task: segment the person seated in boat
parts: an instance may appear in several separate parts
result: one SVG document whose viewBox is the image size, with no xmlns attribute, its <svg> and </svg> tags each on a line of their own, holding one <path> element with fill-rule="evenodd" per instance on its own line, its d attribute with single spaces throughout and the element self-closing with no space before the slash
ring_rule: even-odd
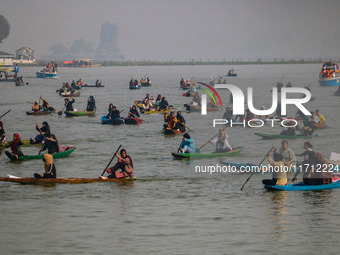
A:
<svg viewBox="0 0 340 255">
<path fill-rule="evenodd" d="M 146 79 L 148 84 L 150 85 L 148 86 L 152 86 L 151 81 L 152 80 L 148 77 Z"/>
<path fill-rule="evenodd" d="M 308 176 L 310 180 L 310 185 L 318 185 L 331 184 L 332 182 L 333 173 L 330 169 L 329 162 L 325 160 L 324 156 L 320 152 L 316 152 L 318 153 L 315 153 L 315 163 L 313 167 L 309 176 Z"/>
<path fill-rule="evenodd" d="M 214 153 L 222 153 L 227 152 L 232 150 L 232 148 L 230 145 L 228 141 L 228 136 L 224 129 L 220 129 L 219 132 L 218 136 L 211 140 L 209 140 L 209 143 L 214 144 L 216 144 L 216 149 Z"/>
<path fill-rule="evenodd" d="M 292 149 L 288 147 L 288 142 L 285 140 L 284 139 L 281 143 L 281 147 L 278 152 L 280 154 L 283 156 L 283 161 L 286 166 L 290 167 L 292 164 L 292 163 L 296 162 L 296 156 Z"/>
<path fill-rule="evenodd" d="M 310 183 L 310 179 L 307 177 L 310 176 L 310 172 L 312 169 L 312 167 L 315 163 L 316 162 L 315 153 L 312 149 L 313 147 L 311 143 L 309 142 L 305 142 L 304 145 L 305 152 L 298 154 L 294 154 L 297 156 L 303 156 L 304 158 L 303 162 L 301 164 L 298 168 L 299 171 L 296 172 L 292 180 L 294 182 L 297 178 L 298 175 L 302 172 L 303 172 L 303 183 L 309 185 Z"/>
<path fill-rule="evenodd" d="M 215 84 L 213 77 L 210 77 L 209 85 L 214 86 Z"/>
<path fill-rule="evenodd" d="M 41 178 L 47 178 L 51 179 L 53 178 L 57 178 L 56 168 L 54 163 L 53 162 L 53 156 L 50 154 L 44 154 L 43 158 L 45 170 L 45 173 L 41 174 L 36 173 L 35 172 L 34 177 L 38 179 Z"/>
<path fill-rule="evenodd" d="M 150 106 L 149 99 L 148 98 L 144 98 L 142 102 L 142 110 L 145 111 L 150 111 Z"/>
<path fill-rule="evenodd" d="M 287 87 L 292 87 L 292 85 L 289 81 L 286 86 Z"/>
<path fill-rule="evenodd" d="M 218 81 L 218 84 L 223 84 L 223 78 L 221 76 Z"/>
<path fill-rule="evenodd" d="M 81 78 L 77 81 L 77 86 L 81 87 L 83 84 L 84 86 L 84 84 Z"/>
<path fill-rule="evenodd" d="M 116 152 L 116 156 L 118 159 L 118 161 L 113 167 L 105 169 L 105 172 L 107 172 L 110 174 L 106 177 L 102 176 L 99 176 L 99 178 L 104 179 L 118 179 L 129 178 L 127 177 L 133 178 L 134 175 L 133 164 L 131 157 L 127 154 L 125 149 L 120 150 L 120 158 Z M 122 171 L 117 171 L 120 170 Z"/>
<path fill-rule="evenodd" d="M 169 106 L 168 102 L 165 97 L 163 97 L 159 105 L 158 109 L 155 109 L 159 111 L 166 110 L 164 111 L 168 110 Z"/>
<path fill-rule="evenodd" d="M 324 116 L 319 112 L 321 111 L 317 109 L 315 112 L 317 117 L 319 118 L 319 124 L 324 125 L 326 125 L 326 121 Z"/>
<path fill-rule="evenodd" d="M 276 88 L 277 87 L 278 88 L 278 92 L 281 92 L 281 88 L 283 87 L 283 83 L 281 82 L 277 82 Z"/>
<path fill-rule="evenodd" d="M 108 111 L 108 115 L 107 113 L 106 118 L 110 118 L 109 117 L 111 114 L 113 110 L 113 105 L 111 102 L 109 105 Z"/>
<path fill-rule="evenodd" d="M 44 108 L 39 104 L 40 103 L 36 100 L 34 103 L 33 105 L 32 103 L 32 111 L 34 112 L 38 112 Z"/>
<path fill-rule="evenodd" d="M 320 123 L 320 119 L 319 118 L 313 110 L 311 113 L 312 115 L 310 117 L 310 122 L 314 124 L 319 124 Z"/>
<path fill-rule="evenodd" d="M 50 72 L 50 69 L 51 67 L 49 62 L 46 67 L 46 71 L 49 72 Z"/>
<path fill-rule="evenodd" d="M 121 116 L 120 118 L 120 113 L 114 105 L 112 108 L 111 114 L 108 116 L 109 120 L 113 119 L 112 120 L 119 118 L 120 120 Z"/>
<path fill-rule="evenodd" d="M 193 100 L 192 105 L 195 106 L 201 106 L 201 99 L 198 93 L 196 92 L 197 93 L 193 93 Z"/>
<path fill-rule="evenodd" d="M 94 111 L 96 110 L 95 100 L 93 96 L 89 96 L 86 109 L 85 112 Z"/>
<path fill-rule="evenodd" d="M 183 136 L 182 141 L 179 147 L 179 152 L 182 153 L 195 153 L 196 151 L 194 139 L 192 139 L 188 133 L 185 133 Z"/>
<path fill-rule="evenodd" d="M 251 112 L 249 108 L 247 108 L 245 112 L 245 121 L 247 122 L 253 119 L 254 118 L 254 114 Z"/>
<path fill-rule="evenodd" d="M 69 98 L 65 98 L 64 101 L 64 107 L 66 107 L 66 111 L 74 111 L 73 104 L 75 101 L 76 100 L 72 97 L 71 96 L 71 101 Z"/>
<path fill-rule="evenodd" d="M 177 119 L 175 116 L 174 112 L 172 112 L 169 114 L 168 115 L 165 111 L 164 116 L 164 120 L 166 124 L 164 124 L 164 128 L 170 130 L 174 130 L 172 131 L 176 130 L 178 120 Z"/>
<path fill-rule="evenodd" d="M 21 147 L 23 144 L 23 142 L 20 137 L 19 134 L 15 133 L 13 136 L 13 140 L 5 147 L 11 147 L 11 152 L 9 151 L 5 151 L 5 154 L 9 157 L 7 158 L 14 159 L 18 159 L 19 157 L 24 155 L 21 149 Z"/>
<path fill-rule="evenodd" d="M 150 99 L 150 95 L 151 94 L 147 93 L 144 99 L 150 100 L 148 99 Z"/>
<path fill-rule="evenodd" d="M 49 105 L 48 101 L 41 97 L 41 98 L 43 102 L 42 107 L 43 107 L 43 111 L 54 111 L 54 108 Z"/>
<path fill-rule="evenodd" d="M 135 105 L 132 105 L 130 108 L 128 115 L 128 118 L 136 118 L 140 119 L 140 116 Z"/>
<path fill-rule="evenodd" d="M 180 82 L 180 88 L 182 88 L 182 89 L 186 87 L 187 87 L 186 84 L 186 82 L 184 78 L 182 78 Z"/>
<path fill-rule="evenodd" d="M 177 122 L 175 128 L 175 129 L 179 129 L 182 133 L 185 132 L 186 129 L 185 124 L 186 122 L 184 118 L 181 113 L 181 111 L 178 111 L 176 117 L 177 118 Z"/>
<path fill-rule="evenodd" d="M 151 95 L 149 99 L 149 102 L 150 108 L 154 108 L 155 106 L 155 100 L 153 96 Z"/>
<path fill-rule="evenodd" d="M 290 126 L 285 130 L 283 130 L 280 134 L 280 135 L 295 136 L 296 134 L 295 135 L 296 127 L 294 126 L 295 122 L 294 121 L 290 121 L 287 126 Z"/>
<path fill-rule="evenodd" d="M 269 151 L 267 155 L 268 161 L 275 169 L 273 169 L 272 174 L 272 179 L 266 179 L 262 180 L 262 183 L 265 185 L 278 185 L 285 186 L 287 183 L 287 176 L 286 171 L 284 166 L 283 157 L 282 155 L 276 152 L 274 152 L 273 156 L 273 160 L 270 156 L 270 154 Z"/>
<path fill-rule="evenodd" d="M 98 87 L 101 86 L 102 81 L 101 83 L 97 78 L 95 85 L 96 86 Z"/>
<path fill-rule="evenodd" d="M 157 108 L 160 104 L 162 99 L 161 94 L 159 94 L 156 99 L 155 102 L 155 108 Z"/>
<path fill-rule="evenodd" d="M 4 143 L 6 139 L 5 138 L 5 134 L 6 136 L 5 131 L 3 127 L 3 123 L 1 119 L 1 116 L 0 119 L 0 143 Z"/>
<path fill-rule="evenodd" d="M 59 146 L 58 141 L 55 135 L 54 134 L 50 134 L 45 137 L 45 141 L 44 145 L 40 150 L 38 154 L 40 155 L 41 153 L 47 149 L 47 153 L 50 154 L 58 153 L 59 151 Z"/>
<path fill-rule="evenodd" d="M 40 133 L 34 138 L 36 139 L 30 139 L 30 143 L 33 144 L 38 144 L 43 142 L 44 140 L 45 142 L 45 137 L 49 137 L 50 135 L 50 128 L 48 122 L 44 121 L 41 128 L 40 129 L 37 123 L 36 124 L 36 130 Z"/>
<path fill-rule="evenodd" d="M 231 107 L 227 107 L 226 110 L 223 115 L 223 119 L 227 120 L 229 124 L 229 122 L 233 119 L 233 109 L 232 111 Z"/>
<path fill-rule="evenodd" d="M 301 131 L 302 132 L 302 136 L 309 136 L 313 135 L 314 131 L 314 127 L 311 125 L 313 124 L 305 126 L 304 126 Z"/>
<path fill-rule="evenodd" d="M 198 88 L 196 81 L 193 81 L 190 86 L 190 88 L 188 92 L 189 93 L 192 95 L 195 93 L 197 93 L 197 86 Z"/>
</svg>

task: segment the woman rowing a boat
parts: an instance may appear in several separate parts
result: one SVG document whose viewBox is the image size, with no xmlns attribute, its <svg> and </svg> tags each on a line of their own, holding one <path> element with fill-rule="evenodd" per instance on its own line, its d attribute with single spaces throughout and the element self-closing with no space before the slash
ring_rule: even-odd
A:
<svg viewBox="0 0 340 255">
<path fill-rule="evenodd" d="M 55 135 L 54 134 L 50 134 L 50 135 L 45 137 L 45 141 L 44 145 L 39 152 L 39 155 L 44 151 L 47 149 L 47 153 L 50 154 L 58 153 L 59 152 L 59 148 L 58 141 Z"/>
<path fill-rule="evenodd" d="M 311 143 L 309 142 L 305 142 L 304 145 L 305 152 L 304 152 L 300 154 L 296 154 L 296 156 L 303 156 L 304 158 L 304 160 L 298 169 L 300 171 L 297 171 L 292 180 L 293 181 L 295 181 L 300 173 L 301 172 L 303 172 L 303 182 L 308 185 L 310 184 L 310 180 L 308 176 L 310 176 L 310 171 L 312 170 L 312 166 L 314 165 L 316 160 L 315 156 L 315 152 L 312 149 L 313 147 Z"/>
<path fill-rule="evenodd" d="M 262 183 L 265 185 L 278 185 L 285 186 L 287 183 L 287 178 L 286 171 L 284 166 L 283 157 L 281 154 L 274 152 L 273 156 L 273 160 L 270 156 L 270 154 L 269 151 L 267 155 L 268 161 L 273 167 L 272 174 L 272 179 L 266 179 L 262 180 Z"/>
<path fill-rule="evenodd" d="M 288 147 L 288 142 L 285 140 L 284 139 L 281 143 L 281 147 L 279 151 L 279 152 L 283 157 L 284 162 L 286 166 L 290 167 L 291 164 L 296 161 L 296 157 L 295 154 L 292 149 Z"/>
<path fill-rule="evenodd" d="M 56 178 L 57 176 L 56 172 L 56 168 L 53 162 L 53 156 L 49 154 L 44 154 L 43 160 L 44 162 L 45 169 L 45 173 L 41 174 L 35 173 L 34 176 L 36 178 Z"/>
<path fill-rule="evenodd" d="M 159 105 L 159 109 L 156 110 L 166 110 L 170 107 L 169 106 L 168 102 L 165 97 L 163 97 Z"/>
<path fill-rule="evenodd" d="M 192 139 L 188 133 L 185 133 L 183 136 L 183 138 L 179 148 L 179 151 L 182 153 L 194 153 L 196 152 L 194 139 Z"/>
<path fill-rule="evenodd" d="M 65 102 L 64 105 L 66 107 L 66 111 L 74 111 L 73 104 L 75 101 L 73 97 L 71 97 L 72 101 L 68 98 L 65 98 L 64 101 Z"/>
<path fill-rule="evenodd" d="M 174 130 L 176 129 L 176 125 L 178 121 L 174 114 L 174 112 L 171 112 L 169 116 L 165 111 L 164 116 L 164 120 L 166 124 L 164 124 L 164 128 L 170 130 Z"/>
<path fill-rule="evenodd" d="M 43 108 L 39 103 L 38 101 L 35 101 L 33 105 L 32 103 L 32 110 L 33 112 L 37 112 L 43 109 Z"/>
<path fill-rule="evenodd" d="M 214 153 L 222 153 L 227 152 L 232 150 L 232 148 L 230 145 L 228 141 L 228 136 L 224 129 L 220 129 L 219 132 L 218 136 L 211 140 L 209 140 L 209 143 L 214 144 L 216 144 L 216 149 Z"/>
<path fill-rule="evenodd" d="M 178 111 L 176 116 L 177 120 L 177 121 L 175 129 L 179 129 L 181 132 L 185 132 L 185 124 L 186 122 L 184 118 L 181 113 L 181 111 Z"/>
<path fill-rule="evenodd" d="M 40 143 L 45 140 L 45 137 L 49 137 L 50 135 L 50 128 L 48 122 L 46 122 L 46 121 L 42 123 L 42 127 L 40 129 L 37 123 L 36 124 L 36 130 L 40 133 L 34 138 L 36 139 L 30 139 L 30 143 L 32 144 L 36 144 Z"/>
<path fill-rule="evenodd" d="M 41 98 L 43 102 L 42 107 L 43 107 L 43 111 L 53 111 L 54 109 L 52 106 L 51 108 L 48 102 L 48 101 L 41 97 Z"/>
<path fill-rule="evenodd" d="M 128 118 L 139 118 L 140 120 L 140 116 L 135 105 L 132 105 L 130 108 L 130 110 L 128 114 Z"/>
<path fill-rule="evenodd" d="M 5 154 L 11 159 L 19 159 L 19 157 L 24 155 L 22 151 L 21 150 L 21 145 L 23 145 L 23 142 L 20 137 L 19 134 L 15 133 L 13 136 L 13 141 L 9 143 L 10 144 L 6 147 L 11 147 L 11 152 L 7 151 L 5 151 Z"/>
<path fill-rule="evenodd" d="M 332 183 L 332 174 L 333 174 L 330 168 L 328 161 L 327 162 L 322 154 L 323 153 L 317 152 L 315 155 L 315 163 L 309 177 L 310 179 L 310 185 L 321 185 L 328 184 Z"/>
<path fill-rule="evenodd" d="M 5 132 L 3 127 L 3 123 L 1 119 L 1 116 L 0 119 L 0 143 L 6 142 L 5 141 Z"/>
<path fill-rule="evenodd" d="M 96 109 L 95 100 L 93 96 L 89 96 L 86 109 L 85 111 L 87 112 L 90 111 L 95 111 Z"/>
<path fill-rule="evenodd" d="M 108 117 L 110 121 L 112 119 L 113 120 L 118 118 L 122 118 L 120 117 L 120 113 L 115 106 L 112 106 L 112 111 L 111 111 L 109 116 Z"/>
<path fill-rule="evenodd" d="M 100 176 L 101 179 L 112 179 L 112 178 L 116 179 L 120 179 L 129 177 L 132 178 L 134 174 L 133 167 L 133 165 L 131 157 L 127 154 L 125 149 L 120 150 L 120 157 L 119 157 L 117 152 L 116 157 L 118 158 L 118 162 L 112 167 L 104 170 L 110 174 L 108 177 Z M 120 169 L 121 170 L 120 172 L 116 171 Z"/>
</svg>

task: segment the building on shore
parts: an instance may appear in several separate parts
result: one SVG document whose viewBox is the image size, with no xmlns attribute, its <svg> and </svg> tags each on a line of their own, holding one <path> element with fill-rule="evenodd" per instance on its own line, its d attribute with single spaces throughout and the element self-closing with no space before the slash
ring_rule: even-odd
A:
<svg viewBox="0 0 340 255">
<path fill-rule="evenodd" d="M 1 51 L 0 52 L 0 67 L 12 67 L 13 65 L 13 61 L 14 55 L 12 54 Z"/>
<path fill-rule="evenodd" d="M 13 58 L 13 63 L 22 64 L 35 64 L 34 52 L 35 52 L 34 50 L 28 47 L 22 47 L 16 50 L 16 55 L 14 59 Z"/>
</svg>

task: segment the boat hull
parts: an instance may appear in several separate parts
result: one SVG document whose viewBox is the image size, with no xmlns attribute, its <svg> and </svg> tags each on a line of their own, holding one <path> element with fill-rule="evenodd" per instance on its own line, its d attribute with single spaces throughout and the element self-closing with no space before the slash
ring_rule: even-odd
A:
<svg viewBox="0 0 340 255">
<path fill-rule="evenodd" d="M 54 73 L 39 71 L 41 72 L 36 72 L 37 79 L 38 78 L 58 78 L 57 75 L 56 71 L 55 73 Z"/>
<path fill-rule="evenodd" d="M 52 155 L 54 159 L 63 158 L 68 156 L 77 148 L 75 147 L 74 147 L 70 149 L 62 152 L 56 153 Z M 19 160 L 28 160 L 39 159 L 43 159 L 44 154 L 39 154 L 41 155 L 27 155 L 21 156 L 20 155 Z M 15 159 L 14 161 L 16 161 Z"/>
<path fill-rule="evenodd" d="M 101 117 L 101 122 L 102 124 L 115 125 L 119 125 L 125 123 L 122 121 L 124 120 L 120 118 L 112 119 L 108 119 L 106 115 L 105 115 Z"/>
<path fill-rule="evenodd" d="M 97 111 L 66 111 L 64 112 L 67 117 L 71 117 L 84 116 L 94 116 L 96 112 Z"/>
<path fill-rule="evenodd" d="M 95 85 L 91 85 L 85 84 L 86 85 L 81 85 L 81 87 L 93 87 L 98 88 L 105 87 L 105 85 L 101 85 L 99 86 Z"/>
<path fill-rule="evenodd" d="M 340 181 L 337 181 L 330 184 L 318 185 L 307 185 L 303 183 L 287 185 L 286 186 L 276 185 L 265 185 L 264 188 L 268 190 L 279 191 L 311 191 L 316 190 L 314 191 L 321 190 L 329 190 L 337 188 L 340 188 Z"/>
<path fill-rule="evenodd" d="M 0 177 L 0 181 L 11 182 L 25 184 L 53 184 L 57 183 L 64 184 L 83 184 L 87 183 L 106 182 L 120 182 L 133 181 L 137 179 L 135 177 L 131 178 L 130 177 L 121 179 L 110 179 L 90 178 L 56 178 L 50 179 L 44 178 L 36 179 L 38 178 L 28 177 L 15 178 L 5 177 Z"/>
<path fill-rule="evenodd" d="M 201 106 L 195 106 L 190 104 L 186 104 L 183 106 L 185 106 L 187 111 L 192 112 L 200 112 L 201 110 Z M 219 109 L 219 107 L 207 107 L 207 111 L 218 111 Z"/>
<path fill-rule="evenodd" d="M 242 145 L 241 147 L 237 147 L 230 151 L 223 153 L 210 153 L 206 154 L 202 153 L 172 153 L 172 156 L 179 159 L 190 159 L 209 158 L 218 157 L 233 156 L 239 154 L 243 149 L 244 148 Z"/>
<path fill-rule="evenodd" d="M 319 82 L 320 86 L 339 86 L 340 84 L 340 77 L 333 77 L 331 78 L 319 78 Z"/>
<path fill-rule="evenodd" d="M 29 115 L 46 115 L 51 114 L 54 112 L 52 111 L 26 111 L 26 114 Z"/>
<path fill-rule="evenodd" d="M 144 122 L 143 121 L 142 119 L 134 118 L 126 118 L 124 121 L 125 124 L 130 125 L 140 124 Z"/>
</svg>

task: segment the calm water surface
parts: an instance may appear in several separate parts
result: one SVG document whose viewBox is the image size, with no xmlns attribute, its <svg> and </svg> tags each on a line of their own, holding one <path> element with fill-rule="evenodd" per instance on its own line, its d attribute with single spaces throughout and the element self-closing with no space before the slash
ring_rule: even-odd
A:
<svg viewBox="0 0 340 255">
<path fill-rule="evenodd" d="M 126 115 L 133 101 L 143 98 L 146 93 L 165 96 L 177 110 L 182 110 L 188 126 L 192 129 L 191 135 L 199 147 L 216 134 L 218 127 L 212 128 L 212 119 L 222 117 L 223 111 L 216 112 L 203 116 L 199 113 L 185 113 L 183 105 L 189 101 L 178 88 L 181 77 L 208 82 L 211 75 L 217 80 L 220 75 L 227 78 L 227 82 L 239 86 L 243 91 L 253 86 L 255 106 L 271 106 L 271 88 L 285 73 L 284 84 L 291 82 L 293 86 L 302 87 L 311 84 L 312 92 L 316 99 L 305 106 L 310 110 L 320 109 L 331 128 L 318 131 L 319 137 L 310 140 L 316 150 L 324 153 L 327 159 L 332 151 L 339 153 L 339 98 L 331 95 L 335 88 L 321 88 L 317 81 L 320 65 L 258 65 L 254 66 L 234 66 L 235 71 L 240 75 L 236 78 L 228 78 L 224 76 L 231 67 L 219 66 L 144 67 L 102 67 L 90 69 L 72 68 L 60 68 L 60 78 L 53 80 L 35 78 L 36 67 L 22 67 L 20 71 L 29 86 L 17 87 L 10 83 L 0 83 L 0 111 L 13 110 L 2 119 L 8 137 L 18 132 L 24 140 L 36 136 L 35 122 L 47 121 L 61 144 L 78 146 L 76 151 L 67 158 L 54 160 L 59 177 L 96 177 L 100 175 L 118 146 L 122 144 L 133 159 L 136 175 L 140 180 L 133 183 L 105 183 L 41 186 L 0 183 L 0 195 L 1 211 L 0 248 L 1 254 L 257 254 L 337 254 L 340 234 L 338 221 L 340 206 L 338 201 L 340 190 L 316 192 L 266 192 L 261 183 L 262 178 L 270 178 L 270 174 L 255 174 L 242 192 L 240 188 L 249 175 L 233 173 L 208 174 L 194 173 L 195 165 L 215 164 L 222 160 L 257 163 L 261 161 L 274 142 L 260 139 L 252 133 L 258 131 L 279 133 L 282 128 L 266 126 L 258 130 L 238 127 L 227 129 L 231 146 L 246 146 L 238 157 L 188 161 L 174 160 L 170 153 L 178 148 L 182 136 L 166 137 L 161 134 L 163 115 L 142 115 L 146 123 L 136 126 L 113 126 L 101 125 L 100 117 L 107 113 L 108 106 L 111 102 Z M 64 118 L 57 115 L 35 117 L 24 114 L 31 108 L 30 103 L 38 99 L 41 94 L 59 111 L 63 108 L 63 99 L 55 92 L 65 82 L 80 79 L 91 85 L 97 79 L 102 80 L 106 88 L 84 88 L 74 104 L 78 110 L 85 110 L 87 97 L 94 95 L 98 109 L 95 117 Z M 36 172 L 43 172 L 43 162 L 39 160 L 12 164 L 3 153 L 0 157 L 0 175 L 32 176 Z M 127 88 L 130 77 L 139 79 L 145 75 L 151 76 L 153 87 L 132 91 Z M 303 139 L 289 142 L 290 147 L 297 153 L 303 152 Z M 36 154 L 40 147 L 22 148 L 25 154 Z M 229 92 L 220 90 L 223 103 L 229 102 Z M 201 151 L 212 152 L 214 145 L 207 145 Z M 288 114 L 295 114 L 297 108 L 291 107 Z M 279 147 L 280 141 L 275 139 L 275 144 Z"/>
</svg>

